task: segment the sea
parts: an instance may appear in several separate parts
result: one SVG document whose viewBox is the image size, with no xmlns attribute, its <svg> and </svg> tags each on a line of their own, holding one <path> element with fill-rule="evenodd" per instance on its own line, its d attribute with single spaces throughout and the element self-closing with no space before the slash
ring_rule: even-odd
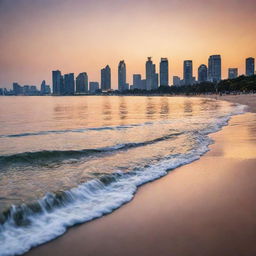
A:
<svg viewBox="0 0 256 256">
<path fill-rule="evenodd" d="M 87 222 L 112 212 L 132 199 L 141 185 L 158 179 L 179 167 L 197 160 L 209 150 L 209 145 L 215 142 L 208 136 L 218 131 L 225 126 L 233 115 L 242 114 L 245 110 L 245 106 L 212 99 L 185 97 L 106 96 L 76 96 L 57 97 L 51 96 L 33 97 L 17 96 L 9 97 L 0 97 L 0 256 L 6 256 L 23 254 L 34 247 L 54 239 L 64 234 L 68 228 L 78 224 Z"/>
</svg>

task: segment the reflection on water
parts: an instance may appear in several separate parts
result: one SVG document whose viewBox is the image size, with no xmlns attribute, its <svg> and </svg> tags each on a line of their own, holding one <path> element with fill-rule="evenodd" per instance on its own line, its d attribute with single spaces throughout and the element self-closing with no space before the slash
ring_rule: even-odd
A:
<svg viewBox="0 0 256 256">
<path fill-rule="evenodd" d="M 126 98 L 124 97 L 120 97 L 119 100 L 120 100 L 119 103 L 119 115 L 121 120 L 123 120 L 127 118 L 128 110 L 127 111 Z M 122 121 L 120 124 L 124 124 Z"/>
<path fill-rule="evenodd" d="M 161 103 L 160 107 L 161 105 L 160 116 L 163 118 L 168 118 L 169 112 L 170 110 L 169 105 L 169 101 L 167 97 L 164 97 L 160 99 L 160 105 Z"/>
</svg>

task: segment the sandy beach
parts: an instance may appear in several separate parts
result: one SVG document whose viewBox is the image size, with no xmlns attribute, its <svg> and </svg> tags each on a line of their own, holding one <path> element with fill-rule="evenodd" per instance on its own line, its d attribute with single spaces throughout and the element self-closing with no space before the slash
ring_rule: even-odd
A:
<svg viewBox="0 0 256 256">
<path fill-rule="evenodd" d="M 256 255 L 256 199 L 255 195 L 256 189 L 256 174 L 255 170 L 256 162 L 256 114 L 251 112 L 256 112 L 256 95 L 240 95 L 238 96 L 223 96 L 218 99 L 249 105 L 248 113 L 233 117 L 228 125 L 219 132 L 211 135 L 215 143 L 210 147 L 210 151 L 199 160 L 171 171 L 168 175 L 158 180 L 140 187 L 133 200 L 112 213 L 101 218 L 72 228 L 63 236 L 51 242 L 33 249 L 25 255 L 29 256 L 53 255 L 76 256 L 80 255 L 93 256 L 103 255 L 108 256 L 126 255 L 157 256 L 199 256 L 203 255 L 212 256 L 222 255 L 229 256 L 249 256 Z"/>
</svg>

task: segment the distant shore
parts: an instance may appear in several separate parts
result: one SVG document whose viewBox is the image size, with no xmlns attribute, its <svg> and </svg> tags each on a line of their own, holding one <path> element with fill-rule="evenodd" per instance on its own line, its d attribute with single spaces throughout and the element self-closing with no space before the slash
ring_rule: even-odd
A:
<svg viewBox="0 0 256 256">
<path fill-rule="evenodd" d="M 248 111 L 253 112 L 233 117 L 229 125 L 223 128 L 220 132 L 210 135 L 216 143 L 210 146 L 211 150 L 198 161 L 176 169 L 163 178 L 141 187 L 132 201 L 114 212 L 97 220 L 72 228 L 63 236 L 51 242 L 31 250 L 26 255 L 30 256 L 53 255 L 76 256 L 80 255 L 107 256 L 115 256 L 119 255 L 128 256 L 134 255 L 147 256 L 167 256 L 171 255 L 178 256 L 196 256 L 200 255 L 215 256 L 223 255 L 228 256 L 247 256 L 256 255 L 255 233 L 256 223 L 255 213 L 256 209 L 256 200 L 255 196 L 256 186 L 256 175 L 255 171 L 256 161 L 256 95 L 236 95 L 232 96 L 218 96 L 218 99 L 248 105 Z"/>
</svg>

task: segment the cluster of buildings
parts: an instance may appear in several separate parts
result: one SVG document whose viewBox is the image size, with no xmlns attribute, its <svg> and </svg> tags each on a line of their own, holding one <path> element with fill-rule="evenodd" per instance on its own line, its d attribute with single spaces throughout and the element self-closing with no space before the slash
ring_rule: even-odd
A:
<svg viewBox="0 0 256 256">
<path fill-rule="evenodd" d="M 5 87 L 4 89 L 0 88 L 0 95 L 17 95 L 32 96 L 36 96 L 51 95 L 51 89 L 50 85 L 47 85 L 45 81 L 46 80 L 42 81 L 40 90 L 38 90 L 36 85 L 23 85 L 23 86 L 15 82 L 14 81 L 12 90 L 7 90 Z"/>
<path fill-rule="evenodd" d="M 111 69 L 108 64 L 107 66 L 101 69 L 101 79 L 100 83 L 93 81 L 89 81 L 88 76 L 86 72 L 79 73 L 76 79 L 74 73 L 70 73 L 62 75 L 60 70 L 52 71 L 52 93 L 50 86 L 43 81 L 39 91 L 34 85 L 30 86 L 28 85 L 22 86 L 17 83 L 13 83 L 13 90 L 0 89 L 0 95 L 73 95 L 94 94 L 98 92 L 113 92 L 111 84 Z M 118 65 L 118 91 L 121 92 L 137 89 L 150 91 L 155 90 L 159 87 L 170 86 L 169 81 L 169 63 L 167 58 L 161 58 L 159 66 L 159 75 L 156 71 L 156 66 L 153 62 L 151 57 L 148 57 L 145 66 L 145 78 L 142 78 L 142 74 L 133 74 L 133 85 L 128 85 L 127 80 L 126 65 L 124 60 L 121 60 Z M 198 67 L 197 81 L 193 73 L 193 60 L 185 60 L 183 66 L 183 78 L 176 76 L 173 77 L 173 86 L 179 86 L 192 85 L 198 83 L 210 82 L 217 83 L 222 80 L 222 64 L 221 55 L 211 55 L 208 60 L 208 66 L 203 64 Z M 251 57 L 245 60 L 246 72 L 247 77 L 255 74 L 255 59 Z M 238 68 L 228 68 L 228 78 L 233 79 L 238 77 Z"/>
</svg>

